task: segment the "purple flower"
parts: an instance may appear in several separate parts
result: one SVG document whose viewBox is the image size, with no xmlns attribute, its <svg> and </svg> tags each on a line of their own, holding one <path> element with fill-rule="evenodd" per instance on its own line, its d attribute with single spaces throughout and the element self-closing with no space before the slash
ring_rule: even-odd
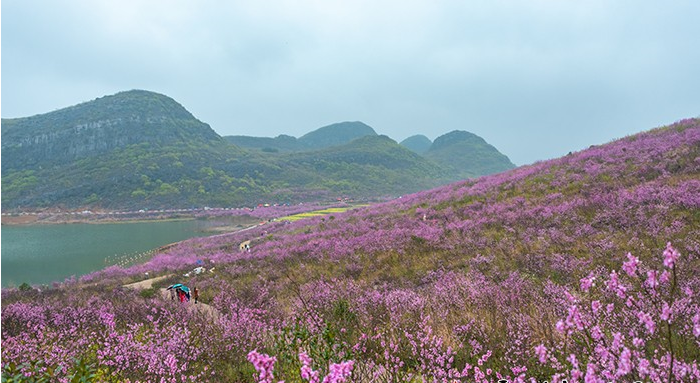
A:
<svg viewBox="0 0 700 383">
<path fill-rule="evenodd" d="M 265 354 L 258 353 L 255 349 L 248 354 L 248 359 L 254 366 L 254 367 L 259 374 L 258 379 L 258 383 L 272 383 L 274 378 L 273 371 L 274 373 L 274 365 L 276 361 L 276 357 L 271 357 Z"/>
<path fill-rule="evenodd" d="M 673 268 L 673 267 L 677 261 L 680 255 L 678 251 L 673 248 L 670 242 L 668 242 L 665 251 L 663 252 L 664 260 L 664 266 L 668 268 Z"/>
<path fill-rule="evenodd" d="M 650 363 L 647 359 L 641 358 L 638 360 L 637 367 L 638 372 L 639 371 L 640 375 L 642 378 L 649 374 L 650 370 Z"/>
<path fill-rule="evenodd" d="M 575 354 L 570 354 L 568 358 L 567 359 L 572 365 L 575 369 L 578 369 L 579 365 L 578 361 Z"/>
<path fill-rule="evenodd" d="M 354 361 L 350 360 L 350 361 L 343 362 L 338 364 L 331 364 L 329 368 L 329 374 L 324 378 L 322 383 L 342 383 L 346 382 L 348 378 L 352 375 L 354 365 Z"/>
<path fill-rule="evenodd" d="M 629 349 L 625 347 L 620 355 L 619 363 L 617 373 L 616 371 L 616 376 L 623 376 L 628 374 L 632 370 L 631 353 Z"/>
<path fill-rule="evenodd" d="M 621 298 L 625 298 L 627 289 L 625 286 L 620 283 L 618 274 L 615 270 L 610 273 L 610 278 L 607 283 L 607 287 L 609 291 L 612 291 L 616 292 L 617 296 Z"/>
<path fill-rule="evenodd" d="M 655 323 L 649 314 L 646 313 L 642 311 L 639 311 L 638 316 L 637 314 L 640 323 L 644 324 L 647 330 L 650 334 L 653 334 L 655 330 Z"/>
<path fill-rule="evenodd" d="M 581 316 L 578 305 L 572 305 L 569 309 L 567 320 L 567 325 L 570 327 L 575 326 L 579 330 L 584 330 L 585 324 Z"/>
<path fill-rule="evenodd" d="M 668 284 L 670 282 L 671 278 L 671 274 L 668 270 L 664 270 L 661 274 L 659 281 L 664 284 Z"/>
<path fill-rule="evenodd" d="M 595 367 L 596 367 L 594 363 L 588 363 L 587 368 L 587 369 L 584 380 L 585 383 L 598 383 L 597 374 L 596 375 Z"/>
<path fill-rule="evenodd" d="M 641 339 L 636 337 L 634 338 L 633 339 L 633 345 L 638 348 L 640 348 L 644 345 L 645 341 Z"/>
<path fill-rule="evenodd" d="M 564 333 L 567 329 L 567 327 L 564 321 L 563 320 L 559 320 L 556 324 L 556 328 L 559 332 Z"/>
<path fill-rule="evenodd" d="M 319 371 L 314 371 L 311 367 L 312 359 L 304 352 L 299 352 L 299 359 L 302 364 L 301 371 L 301 377 L 307 380 L 311 383 L 319 383 Z"/>
<path fill-rule="evenodd" d="M 631 253 L 627 253 L 627 255 L 628 261 L 623 263 L 622 269 L 630 276 L 634 276 L 636 272 L 638 264 L 639 264 L 639 260 L 638 258 L 633 256 Z"/>
<path fill-rule="evenodd" d="M 582 291 L 587 292 L 588 292 L 593 285 L 594 283 L 595 277 L 590 276 L 592 277 L 585 277 L 581 279 L 580 280 L 580 287 Z"/>
<path fill-rule="evenodd" d="M 671 322 L 672 311 L 670 307 L 667 302 L 664 302 L 663 305 L 662 311 L 660 317 L 661 319 L 666 321 Z"/>
<path fill-rule="evenodd" d="M 538 357 L 539 361 L 544 364 L 546 361 L 547 348 L 542 344 L 539 345 L 535 347 L 535 352 Z"/>
<path fill-rule="evenodd" d="M 659 286 L 658 273 L 656 270 L 651 270 L 647 271 L 647 280 L 645 281 L 645 285 L 651 289 L 655 289 Z"/>
</svg>

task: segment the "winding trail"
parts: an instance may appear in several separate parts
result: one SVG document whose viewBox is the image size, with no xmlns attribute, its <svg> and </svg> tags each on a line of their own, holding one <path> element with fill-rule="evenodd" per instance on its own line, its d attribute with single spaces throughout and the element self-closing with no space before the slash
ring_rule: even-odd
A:
<svg viewBox="0 0 700 383">
<path fill-rule="evenodd" d="M 192 301 L 185 303 L 188 310 L 200 312 L 214 320 L 218 320 L 220 313 L 213 307 L 207 304 L 200 302 L 196 304 Z M 173 276 L 173 274 L 168 274 L 159 276 L 125 285 L 122 287 L 138 291 L 152 288 L 154 283 Z M 218 237 L 225 236 L 250 230 L 265 224 L 266 223 L 259 223 L 233 232 L 218 234 L 211 237 Z M 160 289 L 161 297 L 165 300 L 172 300 L 169 291 L 165 288 Z M 176 242 L 168 245 L 163 246 L 158 250 L 163 250 L 178 244 L 180 242 Z M 239 244 L 239 248 L 242 250 L 245 244 L 250 244 L 250 239 Z"/>
<path fill-rule="evenodd" d="M 148 289 L 153 287 L 153 283 L 167 278 L 171 276 L 172 275 L 162 275 L 164 276 L 160 276 L 148 279 L 133 283 L 125 285 L 122 287 L 138 290 Z"/>
</svg>

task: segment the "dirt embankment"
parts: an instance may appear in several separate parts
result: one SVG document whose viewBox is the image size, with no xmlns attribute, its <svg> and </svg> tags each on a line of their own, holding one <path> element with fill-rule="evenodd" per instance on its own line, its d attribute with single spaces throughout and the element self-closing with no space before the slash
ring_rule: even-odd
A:
<svg viewBox="0 0 700 383">
<path fill-rule="evenodd" d="M 24 225 L 36 223 L 39 219 L 39 217 L 35 215 L 3 215 L 1 219 L 2 225 Z"/>
<path fill-rule="evenodd" d="M 197 220 L 202 222 L 202 230 L 214 233 L 224 233 L 239 230 L 259 224 L 262 219 L 248 215 L 213 215 L 189 213 L 155 213 L 151 212 L 145 213 L 66 213 L 27 212 L 23 213 L 2 213 L 1 223 L 8 226 L 15 225 L 60 224 L 71 224 L 75 223 L 86 224 L 120 223 L 151 222 L 190 220 Z"/>
<path fill-rule="evenodd" d="M 41 214 L 3 214 L 1 220 L 2 225 L 20 225 L 43 224 L 71 224 L 76 223 L 80 224 L 85 223 L 89 224 L 135 222 L 148 222 L 172 220 L 187 220 L 197 218 L 193 216 L 148 216 L 140 217 L 136 216 L 130 217 L 125 217 L 106 215 L 85 215 L 57 214 L 53 215 Z"/>
</svg>

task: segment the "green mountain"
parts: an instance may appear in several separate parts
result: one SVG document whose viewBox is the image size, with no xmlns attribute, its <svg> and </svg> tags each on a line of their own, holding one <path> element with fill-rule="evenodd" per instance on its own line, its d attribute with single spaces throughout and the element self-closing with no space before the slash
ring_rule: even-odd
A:
<svg viewBox="0 0 700 383">
<path fill-rule="evenodd" d="M 439 165 L 443 171 L 443 178 L 454 180 L 470 178 L 497 173 L 516 167 L 510 160 L 482 138 L 472 133 L 464 131 L 454 131 L 437 138 L 433 143 L 425 135 L 414 135 L 403 140 L 400 145 Z M 344 122 L 323 127 L 309 133 L 298 139 L 287 135 L 281 135 L 275 138 L 242 136 L 229 136 L 223 137 L 229 142 L 241 147 L 268 154 L 275 153 L 305 152 L 326 148 L 336 148 L 358 138 L 377 135 L 374 129 L 360 122 Z"/>
<path fill-rule="evenodd" d="M 361 123 L 340 123 L 321 128 L 296 140 L 311 149 L 302 152 L 276 153 L 246 149 L 230 144 L 168 96 L 134 89 L 49 113 L 30 117 L 2 120 L 2 209 L 26 209 L 51 207 L 116 209 L 208 206 L 237 206 L 268 202 L 299 202 L 335 197 L 340 193 L 357 198 L 371 198 L 387 195 L 400 195 L 454 181 L 454 176 L 433 162 L 412 152 L 385 136 L 378 136 L 373 129 Z M 292 142 L 293 137 L 281 136 L 274 140 Z"/>
<path fill-rule="evenodd" d="M 423 154 L 429 150 L 432 143 L 429 138 L 423 135 L 414 135 L 403 140 L 400 144 L 405 147 L 419 154 Z"/>
<path fill-rule="evenodd" d="M 234 135 L 232 136 L 224 136 L 223 138 L 228 142 L 243 148 L 260 150 L 264 152 L 283 152 L 298 151 L 301 149 L 297 138 L 287 135 L 280 135 L 274 138 L 268 137 L 258 137 L 238 135 Z"/>
<path fill-rule="evenodd" d="M 302 147 L 312 150 L 321 149 L 345 144 L 355 139 L 366 136 L 376 136 L 377 134 L 371 127 L 361 122 L 342 122 L 322 127 L 303 136 L 298 140 Z"/>
<path fill-rule="evenodd" d="M 321 150 L 291 154 L 286 159 L 292 163 L 311 169 L 315 172 L 340 181 L 333 181 L 334 188 L 352 194 L 366 194 L 370 189 L 382 195 L 394 194 L 401 189 L 402 194 L 422 190 L 451 181 L 442 168 L 400 145 L 390 138 L 383 135 L 368 135 L 354 140 L 347 144 Z M 317 178 L 315 182 L 311 181 L 309 186 L 320 187 L 328 185 L 330 181 Z"/>
<path fill-rule="evenodd" d="M 139 144 L 147 144 L 155 148 L 185 142 L 195 145 L 202 144 L 213 145 L 222 143 L 222 139 L 208 125 L 197 120 L 185 109 L 171 98 L 146 91 L 134 90 L 105 97 L 49 113 L 26 118 L 2 119 L 2 171 L 21 170 L 67 163 L 100 155 Z"/>
<path fill-rule="evenodd" d="M 260 150 L 264 152 L 284 152 L 317 150 L 346 144 L 355 139 L 366 136 L 376 136 L 377 134 L 371 127 L 361 122 L 342 122 L 322 127 L 306 134 L 298 139 L 294 137 L 286 135 L 281 135 L 275 138 L 265 137 L 257 137 L 236 135 L 234 136 L 225 136 L 224 139 L 233 144 L 245 148 Z"/>
<path fill-rule="evenodd" d="M 105 97 L 50 113 L 24 118 L 2 120 L 2 208 L 28 208 L 62 206 L 68 207 L 99 206 L 108 208 L 185 205 L 201 203 L 212 198 L 212 184 L 205 179 L 209 164 L 226 164 L 244 159 L 244 151 L 228 144 L 206 124 L 199 121 L 180 105 L 169 97 L 147 91 L 133 90 Z"/>
<path fill-rule="evenodd" d="M 469 178 L 502 172 L 516 167 L 510 160 L 482 138 L 470 132 L 456 130 L 436 138 L 424 156 L 448 170 L 456 178 Z"/>
</svg>

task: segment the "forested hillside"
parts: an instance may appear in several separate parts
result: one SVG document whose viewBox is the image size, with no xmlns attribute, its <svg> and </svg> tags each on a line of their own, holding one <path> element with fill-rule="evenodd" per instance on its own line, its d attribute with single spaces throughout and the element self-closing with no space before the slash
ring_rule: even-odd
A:
<svg viewBox="0 0 700 383">
<path fill-rule="evenodd" d="M 232 145 L 171 98 L 153 92 L 134 90 L 106 97 L 49 113 L 30 117 L 2 120 L 2 206 L 6 211 L 49 208 L 134 209 L 180 208 L 199 206 L 241 206 L 262 203 L 289 203 L 334 199 L 340 196 L 373 200 L 410 193 L 454 181 L 463 174 L 412 153 L 387 137 L 380 138 L 372 128 L 360 122 L 346 122 L 319 128 L 298 139 L 288 136 L 265 140 L 263 150 Z M 260 142 L 255 139 L 243 138 L 240 143 Z M 475 170 L 466 172 L 471 175 L 485 174 Z"/>
<path fill-rule="evenodd" d="M 426 158 L 430 159 L 449 171 L 454 177 L 463 179 L 476 177 L 481 175 L 497 173 L 507 169 L 511 169 L 516 166 L 504 155 L 482 138 L 472 133 L 464 131 L 453 131 L 435 139 L 435 140 L 424 154 Z"/>
<path fill-rule="evenodd" d="M 423 135 L 414 135 L 403 140 L 400 144 L 417 153 L 422 154 L 428 151 L 433 142 L 425 136 Z"/>
<path fill-rule="evenodd" d="M 238 136 L 223 136 L 224 139 L 233 144 L 244 148 L 260 150 L 267 153 L 282 152 L 290 152 L 313 151 L 325 149 L 330 147 L 343 145 L 349 143 L 354 140 L 366 136 L 376 136 L 377 134 L 372 128 L 361 122 L 342 122 L 322 127 L 315 130 L 304 135 L 298 139 L 292 136 L 286 135 L 280 135 L 274 138 L 268 137 L 259 137 L 236 135 Z"/>
</svg>

